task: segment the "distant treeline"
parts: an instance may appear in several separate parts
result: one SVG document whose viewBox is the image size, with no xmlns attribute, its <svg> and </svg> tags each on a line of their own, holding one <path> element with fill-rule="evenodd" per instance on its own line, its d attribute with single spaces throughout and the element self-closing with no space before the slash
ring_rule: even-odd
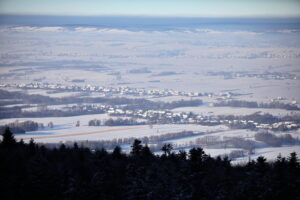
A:
<svg viewBox="0 0 300 200">
<path fill-rule="evenodd" d="M 198 136 L 202 135 L 204 133 L 197 133 L 190 131 L 183 131 L 181 132 L 173 133 L 169 133 L 160 135 L 156 135 L 140 137 L 138 139 L 141 140 L 143 143 L 148 144 L 149 148 L 153 151 L 159 151 L 163 145 L 167 140 L 171 140 L 183 138 L 187 137 Z M 94 150 L 100 149 L 104 148 L 108 150 L 112 150 L 117 146 L 127 145 L 133 143 L 135 139 L 137 139 L 136 137 L 129 137 L 127 138 L 121 138 L 109 140 L 102 140 L 88 141 L 90 140 L 77 141 L 77 144 L 82 147 L 88 148 Z M 57 148 L 61 145 L 58 143 L 41 143 L 41 145 L 43 145 L 49 148 Z M 74 143 L 73 141 L 68 141 L 64 144 L 68 147 L 72 147 Z"/>
<path fill-rule="evenodd" d="M 15 104 L 15 103 L 22 104 L 33 104 L 54 105 L 69 104 L 96 103 L 100 103 L 112 105 L 131 104 L 146 104 L 152 102 L 154 105 L 157 102 L 153 102 L 145 99 L 137 99 L 121 98 L 115 97 L 117 98 L 101 97 L 80 97 L 76 96 L 66 97 L 52 97 L 34 94 L 28 94 L 21 92 L 12 92 L 4 90 L 0 90 L 0 100 L 3 99 L 6 101 L 0 101 L 0 106 Z"/>
<path fill-rule="evenodd" d="M 278 117 L 267 113 L 265 114 L 260 114 L 259 112 L 248 115 L 242 115 L 238 116 L 232 115 L 219 115 L 218 118 L 220 120 L 240 120 L 253 121 L 258 123 L 269 124 L 276 123 L 282 121 L 291 121 L 297 123 L 298 123 L 300 119 L 300 115 L 286 116 L 282 117 Z"/>
<path fill-rule="evenodd" d="M 175 140 L 182 139 L 188 137 L 192 137 L 199 136 L 193 140 L 184 143 L 176 144 L 177 143 L 172 144 L 174 149 L 190 148 L 199 147 L 199 146 L 207 148 L 234 148 L 243 149 L 247 155 L 254 153 L 259 141 L 263 142 L 269 146 L 296 145 L 300 144 L 300 140 L 296 138 L 293 138 L 290 134 L 286 134 L 282 136 L 277 136 L 273 134 L 266 132 L 258 133 L 254 136 L 256 141 L 250 140 L 245 139 L 240 137 L 227 137 L 221 138 L 217 136 L 205 135 L 201 132 L 183 131 L 184 132 L 171 133 L 159 135 L 139 137 L 138 139 L 144 143 L 148 145 L 152 152 L 159 151 L 164 144 L 171 140 Z M 130 137 L 126 138 L 121 138 L 109 140 L 87 141 L 89 140 L 77 141 L 77 143 L 79 146 L 95 150 L 104 148 L 108 150 L 113 150 L 117 146 L 129 145 L 129 144 L 133 143 L 136 138 L 134 137 Z M 49 148 L 58 148 L 60 145 L 60 143 L 41 143 L 41 145 L 44 145 Z M 74 142 L 72 141 L 68 141 L 64 144 L 68 147 L 72 147 Z M 235 154 L 235 159 L 237 156 Z"/>
<path fill-rule="evenodd" d="M 214 106 L 219 107 L 227 106 L 232 107 L 237 107 L 256 108 L 268 108 L 276 109 L 295 110 L 300 110 L 300 109 L 297 105 L 284 103 L 276 101 L 268 103 L 259 103 L 250 101 L 236 100 L 231 100 L 227 101 L 223 101 L 215 103 L 214 102 Z"/>
<path fill-rule="evenodd" d="M 15 104 L 40 104 L 47 103 L 51 104 L 56 102 L 55 101 L 56 99 L 50 97 L 37 94 L 31 94 L 31 95 L 24 93 L 20 92 L 1 90 L 0 88 L 0 100 L 5 99 L 5 101 L 0 101 L 0 106 Z"/>
<path fill-rule="evenodd" d="M 289 157 L 285 158 L 279 156 L 274 162 L 267 162 L 265 158 L 260 156 L 255 160 L 243 165 L 231 165 L 227 157 L 220 157 L 214 158 L 206 154 L 202 148 L 192 148 L 189 152 L 181 151 L 177 153 L 172 152 L 172 145 L 166 144 L 162 146 L 162 155 L 154 155 L 146 145 L 142 145 L 141 141 L 135 139 L 132 145 L 130 154 L 124 154 L 118 145 L 110 154 L 104 149 L 93 151 L 80 147 L 76 143 L 71 147 L 67 147 L 63 144 L 58 148 L 51 149 L 37 145 L 32 140 L 28 145 L 21 141 L 16 142 L 10 131 L 6 129 L 0 147 L 0 156 L 1 160 L 0 171 L 0 192 L 1 199 L 14 200 L 40 199 L 47 200 L 65 200 L 69 199 L 76 200 L 92 200 L 96 199 L 111 200 L 121 199 L 128 200 L 202 200 L 226 200 L 255 199 L 259 200 L 268 199 L 284 200 L 289 199 L 299 199 L 300 195 L 299 185 L 300 179 L 300 163 L 296 153 L 291 153 Z"/>
<path fill-rule="evenodd" d="M 273 146 L 278 147 L 284 145 L 293 145 L 300 144 L 300 140 L 292 137 L 290 134 L 286 134 L 281 136 L 277 136 L 267 132 L 261 132 L 263 133 L 259 133 L 255 134 L 255 140 L 264 142 L 266 144 L 270 146 Z"/>
<path fill-rule="evenodd" d="M 44 125 L 42 123 L 38 123 L 33 121 L 26 121 L 22 122 L 14 121 L 16 122 L 9 123 L 5 125 L 1 126 L 0 125 L 0 130 L 1 134 L 8 126 L 13 133 L 24 133 L 28 131 L 35 131 L 39 129 L 40 128 L 44 128 Z"/>
<path fill-rule="evenodd" d="M 47 117 L 64 117 L 75 116 L 91 114 L 102 114 L 106 112 L 99 108 L 89 109 L 82 110 L 82 109 L 71 110 L 65 111 L 57 109 L 50 110 L 47 109 L 35 111 L 22 111 L 19 107 L 15 107 L 5 108 L 5 107 L 0 109 L 0 119 L 15 118 L 28 118 Z"/>
<path fill-rule="evenodd" d="M 254 153 L 255 145 L 255 141 L 247 140 L 243 138 L 239 137 L 225 137 L 222 139 L 216 136 L 203 136 L 205 137 L 198 138 L 194 141 L 191 142 L 191 146 L 195 146 L 212 147 L 231 148 L 238 148 L 246 150 L 249 154 L 253 154 Z"/>
<path fill-rule="evenodd" d="M 45 96 L 41 95 L 31 94 L 27 94 L 20 92 L 11 92 L 4 90 L 0 90 L 0 100 L 5 98 L 5 101 L 0 101 L 0 106 L 6 105 L 10 105 L 15 103 L 30 104 L 56 105 L 66 104 L 70 104 L 95 103 L 101 103 L 109 105 L 126 105 L 133 110 L 136 109 L 171 109 L 179 107 L 190 106 L 197 106 L 202 104 L 202 100 L 184 100 L 169 102 L 156 102 L 141 98 L 134 99 L 130 98 L 118 97 L 111 98 L 107 97 L 64 97 L 58 98 Z M 12 102 L 9 101 L 11 98 Z"/>
<path fill-rule="evenodd" d="M 120 118 L 114 119 L 111 118 L 104 121 L 103 120 L 103 124 L 101 124 L 101 120 L 94 119 L 89 121 L 88 124 L 90 126 L 102 126 L 100 125 L 109 126 L 123 126 L 140 125 L 144 125 L 147 123 L 145 122 L 139 122 L 136 120 L 131 118 L 129 119 L 125 118 L 125 119 Z"/>
<path fill-rule="evenodd" d="M 59 110 L 48 110 L 45 106 L 49 105 L 76 104 L 93 103 L 115 106 L 122 105 L 124 110 L 158 110 L 173 109 L 178 107 L 193 106 L 197 106 L 202 104 L 202 100 L 184 100 L 169 102 L 156 102 L 145 99 L 139 98 L 135 99 L 127 98 L 113 97 L 115 98 L 103 97 L 67 97 L 57 98 L 39 95 L 31 95 L 19 92 L 11 92 L 3 90 L 0 90 L 0 106 L 2 106 L 0 110 L 0 119 L 7 118 L 32 117 L 60 117 L 81 115 L 88 114 L 100 114 L 105 112 L 102 108 L 95 108 L 91 106 L 85 110 L 79 109 L 65 111 Z M 12 105 L 14 104 L 39 104 L 41 108 L 37 111 L 33 112 L 22 112 L 22 106 L 9 107 L 2 107 L 8 105 Z M 44 105 L 45 109 L 42 109 Z"/>
<path fill-rule="evenodd" d="M 131 119 L 126 119 L 126 118 L 124 119 L 120 118 L 114 119 L 110 118 L 110 119 L 104 121 L 104 125 L 107 126 L 124 126 L 139 125 L 144 125 L 147 123 L 143 122 L 138 122 L 137 120 Z"/>
<path fill-rule="evenodd" d="M 101 120 L 100 120 L 95 119 L 91 120 L 88 122 L 88 126 L 101 126 Z"/>
</svg>

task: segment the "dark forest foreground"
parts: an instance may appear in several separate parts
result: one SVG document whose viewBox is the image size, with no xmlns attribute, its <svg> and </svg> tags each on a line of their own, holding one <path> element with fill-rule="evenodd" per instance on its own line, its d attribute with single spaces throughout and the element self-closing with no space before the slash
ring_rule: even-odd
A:
<svg viewBox="0 0 300 200">
<path fill-rule="evenodd" d="M 262 199 L 300 199 L 300 163 L 295 152 L 287 158 L 279 157 L 273 162 L 267 162 L 265 158 L 261 157 L 242 166 L 232 166 L 227 158 L 213 158 L 208 155 L 200 148 L 194 148 L 187 152 L 173 153 L 171 145 L 165 145 L 162 150 L 163 154 L 159 156 L 152 153 L 146 145 L 142 145 L 139 140 L 135 140 L 129 155 L 122 153 L 121 148 L 117 146 L 111 154 L 104 149 L 93 152 L 89 149 L 80 147 L 75 143 L 73 148 L 68 148 L 62 144 L 58 149 L 49 149 L 38 145 L 31 141 L 28 145 L 21 142 L 16 142 L 8 128 L 3 135 L 3 139 L 0 145 L 0 199 L 5 200 L 14 199 L 18 200 L 27 199 L 52 200 L 59 199 L 72 200 L 107 199 L 158 200 L 163 199 L 167 200 L 208 199 L 251 199 L 255 200 Z"/>
</svg>

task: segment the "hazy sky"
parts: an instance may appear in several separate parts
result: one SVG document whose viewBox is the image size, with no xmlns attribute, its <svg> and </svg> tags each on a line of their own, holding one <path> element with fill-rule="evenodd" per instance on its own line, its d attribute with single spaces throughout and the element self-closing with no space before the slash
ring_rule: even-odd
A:
<svg viewBox="0 0 300 200">
<path fill-rule="evenodd" d="M 90 16 L 97 15 L 131 15 L 154 16 L 174 16 L 197 17 L 273 17 L 300 17 L 300 0 L 0 0 L 0 14 L 26 14 L 33 15 L 37 14 L 48 15 L 86 15 Z"/>
</svg>

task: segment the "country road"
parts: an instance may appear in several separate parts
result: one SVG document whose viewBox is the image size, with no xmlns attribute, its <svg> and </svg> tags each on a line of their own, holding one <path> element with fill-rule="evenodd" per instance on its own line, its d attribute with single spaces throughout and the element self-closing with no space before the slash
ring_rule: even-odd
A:
<svg viewBox="0 0 300 200">
<path fill-rule="evenodd" d="M 66 137 L 79 136 L 95 134 L 101 133 L 114 132 L 127 130 L 131 130 L 135 129 L 144 128 L 144 126 L 137 126 L 133 127 L 123 128 L 118 128 L 102 130 L 87 132 L 82 132 L 67 134 L 53 135 L 49 135 L 39 136 L 41 135 L 26 137 L 17 137 L 17 139 L 21 139 L 26 140 L 33 138 L 31 139 L 40 139 L 55 138 Z"/>
</svg>

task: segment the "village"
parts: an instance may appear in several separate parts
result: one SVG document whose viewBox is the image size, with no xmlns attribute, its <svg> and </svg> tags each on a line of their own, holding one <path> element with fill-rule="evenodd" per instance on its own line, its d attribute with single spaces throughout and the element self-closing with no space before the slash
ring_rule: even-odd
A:
<svg viewBox="0 0 300 200">
<path fill-rule="evenodd" d="M 132 88 L 126 86 L 116 87 L 112 87 L 94 86 L 89 84 L 85 85 L 71 84 L 73 85 L 52 84 L 36 82 L 31 83 L 9 84 L 0 84 L 0 88 L 8 88 L 31 89 L 40 89 L 52 91 L 48 93 L 72 92 L 97 92 L 105 96 L 119 95 L 144 96 L 162 97 L 173 96 L 197 97 L 205 96 L 210 97 L 221 97 L 224 99 L 232 98 L 230 97 L 235 96 L 241 95 L 230 92 L 226 92 L 217 94 L 210 92 L 203 93 L 197 92 L 187 92 L 179 91 L 171 89 L 162 89 L 164 90 L 156 89 Z"/>
<path fill-rule="evenodd" d="M 127 118 L 132 119 L 128 125 L 122 121 L 118 125 L 118 121 L 111 126 L 133 125 L 146 124 L 152 125 L 157 124 L 195 124 L 208 126 L 225 125 L 233 129 L 265 130 L 274 131 L 287 131 L 296 130 L 300 128 L 298 116 L 289 116 L 288 118 L 282 117 L 276 117 L 272 115 L 256 113 L 249 115 L 242 116 L 224 115 L 214 115 L 210 116 L 202 114 L 196 114 L 192 112 L 176 112 L 166 109 L 157 110 L 147 109 L 129 109 L 127 105 L 118 105 L 96 104 L 77 104 L 69 106 L 65 105 L 63 107 L 51 106 L 45 106 L 40 110 L 34 111 L 26 110 L 22 111 L 28 114 L 53 111 L 54 112 L 58 109 L 64 112 L 77 113 L 92 113 L 107 114 L 112 117 Z M 104 121 L 98 124 L 99 125 L 104 125 Z"/>
<path fill-rule="evenodd" d="M 43 104 L 32 104 L 20 106 L 21 116 L 28 117 L 67 116 L 89 114 L 101 114 L 105 113 L 110 116 L 121 117 L 143 120 L 145 124 L 196 124 L 210 126 L 221 125 L 225 125 L 233 129 L 239 129 L 281 131 L 286 131 L 297 130 L 300 126 L 298 115 L 286 117 L 284 116 L 279 117 L 268 114 L 257 112 L 243 116 L 235 115 L 221 115 L 215 114 L 209 115 L 202 113 L 198 113 L 183 111 L 173 111 L 173 108 L 189 106 L 195 107 L 208 103 L 203 101 L 199 98 L 210 98 L 210 102 L 214 102 L 210 106 L 242 106 L 251 107 L 254 103 L 258 109 L 257 102 L 251 102 L 234 100 L 234 97 L 242 95 L 237 93 L 227 92 L 217 94 L 213 93 L 185 92 L 169 89 L 160 90 L 158 89 L 150 89 L 123 87 L 109 87 L 71 84 L 73 85 L 51 84 L 36 82 L 33 83 L 11 84 L 0 85 L 2 89 L 12 88 L 17 88 L 22 90 L 35 89 L 45 90 L 47 93 L 80 92 L 79 99 L 83 96 L 85 91 L 90 95 L 93 91 L 101 96 L 99 97 L 112 98 L 104 102 L 98 102 L 88 99 L 80 103 L 74 101 L 74 103 L 68 101 L 64 104 L 59 105 Z M 142 99 L 146 97 L 154 97 L 159 99 L 161 97 L 189 97 L 191 100 L 181 100 L 168 103 L 156 102 L 152 102 Z M 113 103 L 114 98 L 125 97 L 127 98 L 131 96 L 137 98 L 141 98 L 141 103 L 134 100 L 122 100 L 121 102 Z M 298 109 L 294 104 L 286 104 L 280 103 L 281 107 L 293 108 Z M 264 104 L 264 106 L 273 106 L 274 103 L 272 99 L 270 104 Z M 276 99 L 277 104 L 281 99 Z M 132 120 L 129 125 L 134 125 Z M 118 125 L 118 122 L 112 125 Z M 226 100 L 225 104 L 222 100 Z M 120 125 L 124 125 L 123 121 Z"/>
<path fill-rule="evenodd" d="M 270 120 L 273 121 L 278 121 L 271 123 L 269 119 L 274 117 L 271 115 L 261 115 L 258 113 L 244 117 L 242 118 L 252 118 L 251 120 L 239 119 L 238 120 L 239 116 L 229 116 L 234 119 L 223 119 L 227 117 L 221 116 L 210 116 L 198 115 L 191 112 L 190 113 L 184 112 L 174 112 L 167 110 L 124 110 L 121 108 L 115 108 L 111 107 L 106 110 L 109 115 L 114 116 L 123 116 L 143 119 L 147 120 L 149 124 L 197 124 L 209 126 L 221 125 L 222 124 L 235 129 L 244 129 L 257 130 L 261 129 L 273 131 L 286 131 L 297 130 L 300 126 L 297 122 L 293 121 L 279 121 L 282 119 Z M 265 117 L 265 119 L 261 119 Z"/>
</svg>

